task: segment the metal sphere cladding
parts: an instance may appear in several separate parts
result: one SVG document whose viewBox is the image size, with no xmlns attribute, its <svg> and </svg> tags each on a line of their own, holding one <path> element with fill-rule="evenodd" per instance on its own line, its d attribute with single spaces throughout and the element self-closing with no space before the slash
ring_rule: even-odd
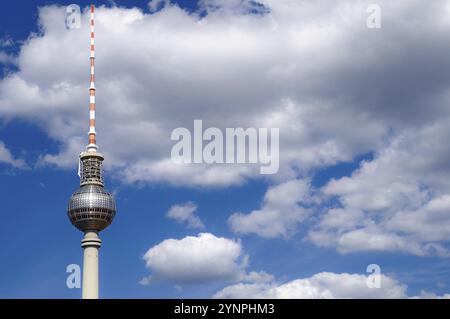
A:
<svg viewBox="0 0 450 319">
<path fill-rule="evenodd" d="M 71 222 L 75 227 L 84 232 L 91 231 L 101 231 L 110 225 L 116 213 L 116 209 L 113 196 L 105 190 L 102 177 L 102 166 L 103 156 L 99 153 L 91 153 L 87 152 L 81 154 L 80 158 L 81 172 L 81 177 L 80 188 L 72 194 L 68 204 L 68 216 Z"/>
</svg>

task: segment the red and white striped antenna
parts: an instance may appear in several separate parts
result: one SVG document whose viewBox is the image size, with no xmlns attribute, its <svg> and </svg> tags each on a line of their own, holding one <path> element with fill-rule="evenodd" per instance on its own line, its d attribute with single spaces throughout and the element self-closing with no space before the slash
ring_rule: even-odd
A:
<svg viewBox="0 0 450 319">
<path fill-rule="evenodd" d="M 87 150 L 89 152 L 96 152 L 97 150 L 96 138 L 95 121 L 95 111 L 96 107 L 95 98 L 96 91 L 95 86 L 95 74 L 94 76 L 95 68 L 95 45 L 94 22 L 94 4 L 91 4 L 90 11 L 90 81 L 89 94 L 90 98 L 89 113 L 89 136 Z"/>
</svg>

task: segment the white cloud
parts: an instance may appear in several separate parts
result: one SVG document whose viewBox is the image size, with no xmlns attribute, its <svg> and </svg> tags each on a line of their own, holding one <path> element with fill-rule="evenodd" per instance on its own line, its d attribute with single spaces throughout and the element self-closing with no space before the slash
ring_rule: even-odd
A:
<svg viewBox="0 0 450 319">
<path fill-rule="evenodd" d="M 420 296 L 413 298 L 430 299 L 450 299 L 450 294 L 445 294 L 440 296 L 435 294 L 436 293 L 432 293 L 425 291 L 421 291 Z"/>
<path fill-rule="evenodd" d="M 408 298 L 406 285 L 400 283 L 390 276 L 382 275 L 380 280 L 381 288 L 370 288 L 367 284 L 369 277 L 365 275 L 342 273 L 322 272 L 307 278 L 302 278 L 283 283 L 278 283 L 274 276 L 263 271 L 246 271 L 248 263 L 248 256 L 244 254 L 240 241 L 215 236 L 209 233 L 201 233 L 197 236 L 188 236 L 181 239 L 167 239 L 149 249 L 143 257 L 151 274 L 139 280 L 141 285 L 148 285 L 157 281 L 169 281 L 180 287 L 185 284 L 220 282 L 233 282 L 214 294 L 213 298 Z M 412 298 L 444 298 L 448 295 L 440 296 L 427 292 L 422 292 L 420 296 Z"/>
<path fill-rule="evenodd" d="M 336 246 L 340 252 L 362 251 L 366 250 L 399 251 L 420 255 L 435 255 L 450 256 L 446 243 L 450 240 L 450 189 L 448 185 L 450 162 L 444 159 L 450 158 L 448 149 L 442 146 L 450 133 L 449 120 L 443 120 L 419 130 L 406 131 L 400 136 L 394 139 L 382 150 L 376 154 L 374 159 L 362 163 L 360 168 L 350 176 L 331 181 L 322 189 L 326 196 L 337 198 L 341 207 L 329 209 L 322 217 L 320 221 L 309 234 L 309 238 L 315 243 L 322 246 Z"/>
<path fill-rule="evenodd" d="M 141 280 L 141 284 L 147 284 L 154 280 L 167 280 L 178 284 L 201 283 L 222 280 L 235 280 L 241 276 L 246 265 L 247 258 L 243 253 L 240 242 L 222 237 L 217 237 L 209 233 L 201 233 L 197 236 L 188 236 L 181 239 L 168 239 L 149 249 L 143 257 L 146 263 L 146 267 L 150 270 L 151 274 L 148 278 Z"/>
<path fill-rule="evenodd" d="M 262 14 L 267 12 L 269 10 L 261 3 L 256 1 L 248 0 L 199 0 L 198 4 L 201 10 L 205 11 L 210 15 L 215 12 L 220 11 L 220 14 L 228 14 L 232 13 L 237 14 L 246 14 L 250 12 Z"/>
<path fill-rule="evenodd" d="M 343 273 L 339 274 L 327 272 L 323 272 L 314 275 L 308 278 L 298 279 L 282 284 L 270 283 L 272 284 L 249 284 L 239 283 L 226 287 L 215 294 L 212 298 L 255 298 L 306 299 L 329 298 L 407 298 L 406 285 L 402 285 L 394 279 L 381 274 L 381 288 L 369 288 L 367 285 L 367 277 L 363 275 Z"/>
<path fill-rule="evenodd" d="M 195 215 L 197 208 L 197 204 L 196 206 L 193 202 L 189 202 L 182 205 L 173 205 L 169 210 L 166 215 L 167 217 L 175 220 L 181 223 L 185 223 L 190 228 L 204 228 L 204 224 L 199 217 Z"/>
<path fill-rule="evenodd" d="M 288 238 L 296 231 L 298 224 L 306 218 L 309 213 L 308 209 L 301 206 L 301 204 L 310 201 L 309 184 L 303 180 L 292 180 L 269 188 L 264 197 L 262 207 L 247 214 L 235 213 L 230 216 L 228 221 L 234 232 L 246 234 L 254 233 L 267 238 L 281 237 Z"/>
<path fill-rule="evenodd" d="M 152 0 L 148 2 L 148 7 L 151 12 L 155 12 L 167 5 L 169 4 L 169 0 Z"/>
<path fill-rule="evenodd" d="M 176 165 L 170 161 L 170 132 L 177 127 L 192 127 L 194 119 L 202 119 L 205 125 L 219 127 L 280 127 L 280 172 L 271 182 L 282 184 L 287 181 L 311 176 L 318 169 L 354 159 L 358 155 L 374 152 L 375 156 L 349 177 L 330 182 L 322 191 L 329 197 L 337 199 L 338 204 L 325 213 L 308 236 L 317 245 L 334 247 L 343 252 L 370 250 L 399 251 L 422 255 L 434 253 L 447 256 L 448 220 L 445 216 L 450 157 L 446 144 L 449 133 L 450 66 L 446 52 L 450 52 L 450 22 L 445 0 L 428 3 L 418 0 L 379 1 L 383 11 L 383 27 L 377 31 L 366 28 L 367 4 L 372 1 L 328 0 L 302 2 L 267 0 L 261 1 L 268 10 L 263 14 L 248 14 L 250 2 L 224 1 L 204 1 L 209 13 L 204 18 L 169 4 L 154 14 L 146 14 L 137 9 L 97 7 L 96 22 L 96 61 L 98 116 L 98 142 L 106 157 L 105 166 L 124 183 L 159 182 L 200 187 L 237 185 L 251 178 L 262 178 L 253 166 Z M 0 80 L 0 116 L 2 120 L 21 118 L 35 123 L 61 146 L 56 154 L 41 154 L 41 162 L 68 168 L 76 168 L 77 155 L 86 145 L 88 103 L 87 84 L 89 45 L 88 15 L 84 13 L 80 29 L 67 30 L 64 25 L 64 7 L 48 6 L 40 9 L 41 34 L 32 36 L 22 44 L 18 56 L 14 58 L 19 71 Z M 292 235 L 306 215 L 302 205 L 274 203 L 265 198 L 261 208 L 248 214 L 236 213 L 229 221 L 235 231 L 271 237 Z M 152 1 L 150 6 L 156 8 L 160 1 Z"/>
<path fill-rule="evenodd" d="M 15 57 L 3 51 L 0 51 L 0 64 L 13 64 L 16 62 Z"/>
<path fill-rule="evenodd" d="M 6 48 L 14 46 L 14 40 L 10 37 L 3 37 L 5 38 L 0 38 L 0 47 Z"/>
<path fill-rule="evenodd" d="M 313 1 L 302 3 L 263 0 L 262 15 L 246 14 L 256 10 L 252 1 L 216 1 L 204 1 L 205 6 L 214 8 L 204 17 L 186 12 L 169 3 L 152 15 L 136 9 L 98 7 L 96 13 L 96 59 L 99 145 L 106 156 L 105 166 L 121 168 L 113 171 L 125 182 L 166 182 L 178 185 L 203 186 L 225 186 L 243 183 L 247 179 L 260 177 L 258 170 L 248 166 L 179 166 L 170 162 L 170 131 L 177 127 L 191 127 L 194 119 L 201 118 L 208 126 L 225 127 L 279 127 L 281 142 L 280 180 L 296 178 L 298 173 L 352 159 L 355 155 L 378 149 L 380 142 L 391 130 L 426 122 L 447 114 L 446 103 L 427 103 L 432 99 L 437 100 L 448 85 L 446 52 L 447 24 L 441 1 L 425 6 L 419 1 L 382 1 L 385 28 L 372 33 L 365 25 L 367 1 Z M 88 51 L 89 36 L 86 13 L 80 29 L 65 30 L 63 7 L 47 6 L 40 9 L 39 18 L 43 33 L 31 37 L 22 45 L 17 61 L 19 71 L 0 81 L 0 117 L 5 118 L 25 118 L 36 123 L 62 147 L 57 154 L 43 154 L 42 159 L 62 167 L 74 167 L 78 153 L 86 142 Z M 410 79 L 425 79 L 405 83 L 398 78 L 407 71 Z M 429 56 L 428 67 L 419 68 L 423 63 L 423 56 Z M 162 1 L 150 1 L 151 9 L 162 5 Z M 417 27 L 414 31 L 409 27 L 412 14 Z M 436 70 L 431 78 L 427 70 Z"/>
<path fill-rule="evenodd" d="M 139 282 L 140 285 L 146 286 L 150 284 L 151 284 L 151 282 L 152 276 L 151 275 L 141 278 L 141 280 Z"/>
<path fill-rule="evenodd" d="M 11 153 L 9 149 L 5 146 L 4 142 L 0 141 L 0 163 L 3 163 L 11 165 L 12 167 L 19 168 L 23 168 L 27 167 L 27 166 L 24 160 L 19 158 L 15 158 Z"/>
</svg>

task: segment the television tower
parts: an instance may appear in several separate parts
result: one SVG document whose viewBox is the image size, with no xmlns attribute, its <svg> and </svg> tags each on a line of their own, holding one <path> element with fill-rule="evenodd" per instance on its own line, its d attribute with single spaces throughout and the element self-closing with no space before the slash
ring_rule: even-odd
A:
<svg viewBox="0 0 450 319">
<path fill-rule="evenodd" d="M 104 183 L 102 175 L 102 163 L 104 159 L 103 155 L 97 151 L 95 123 L 95 108 L 96 110 L 95 97 L 96 93 L 94 71 L 95 64 L 94 43 L 94 5 L 90 6 L 90 80 L 89 95 L 90 99 L 89 114 L 90 114 L 89 121 L 88 144 L 85 151 L 80 154 L 79 161 L 80 188 L 72 194 L 68 204 L 68 216 L 72 224 L 78 229 L 84 233 L 84 237 L 81 242 L 81 246 L 84 250 L 83 263 L 82 294 L 82 299 L 98 299 L 99 294 L 98 263 L 98 254 L 101 243 L 98 233 L 110 225 L 116 213 L 115 203 L 113 196 L 104 190 Z"/>
</svg>

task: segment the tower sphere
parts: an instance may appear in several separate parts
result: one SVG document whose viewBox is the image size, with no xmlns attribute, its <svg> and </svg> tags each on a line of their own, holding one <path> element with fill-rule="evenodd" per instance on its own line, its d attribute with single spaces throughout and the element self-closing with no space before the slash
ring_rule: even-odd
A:
<svg viewBox="0 0 450 319">
<path fill-rule="evenodd" d="M 116 213 L 116 208 L 113 196 L 108 192 L 104 188 L 102 173 L 102 163 L 104 158 L 102 154 L 97 152 L 84 152 L 80 154 L 80 188 L 72 194 L 68 204 L 68 216 L 72 224 L 77 228 L 85 233 L 91 231 L 99 232 L 109 226 L 113 220 Z"/>
<path fill-rule="evenodd" d="M 76 191 L 72 195 L 69 201 L 68 208 L 68 215 L 71 222 L 75 227 L 84 232 L 93 231 L 99 232 L 111 224 L 116 212 L 115 202 L 112 195 L 106 191 L 100 186 L 91 184 L 82 186 Z"/>
</svg>

